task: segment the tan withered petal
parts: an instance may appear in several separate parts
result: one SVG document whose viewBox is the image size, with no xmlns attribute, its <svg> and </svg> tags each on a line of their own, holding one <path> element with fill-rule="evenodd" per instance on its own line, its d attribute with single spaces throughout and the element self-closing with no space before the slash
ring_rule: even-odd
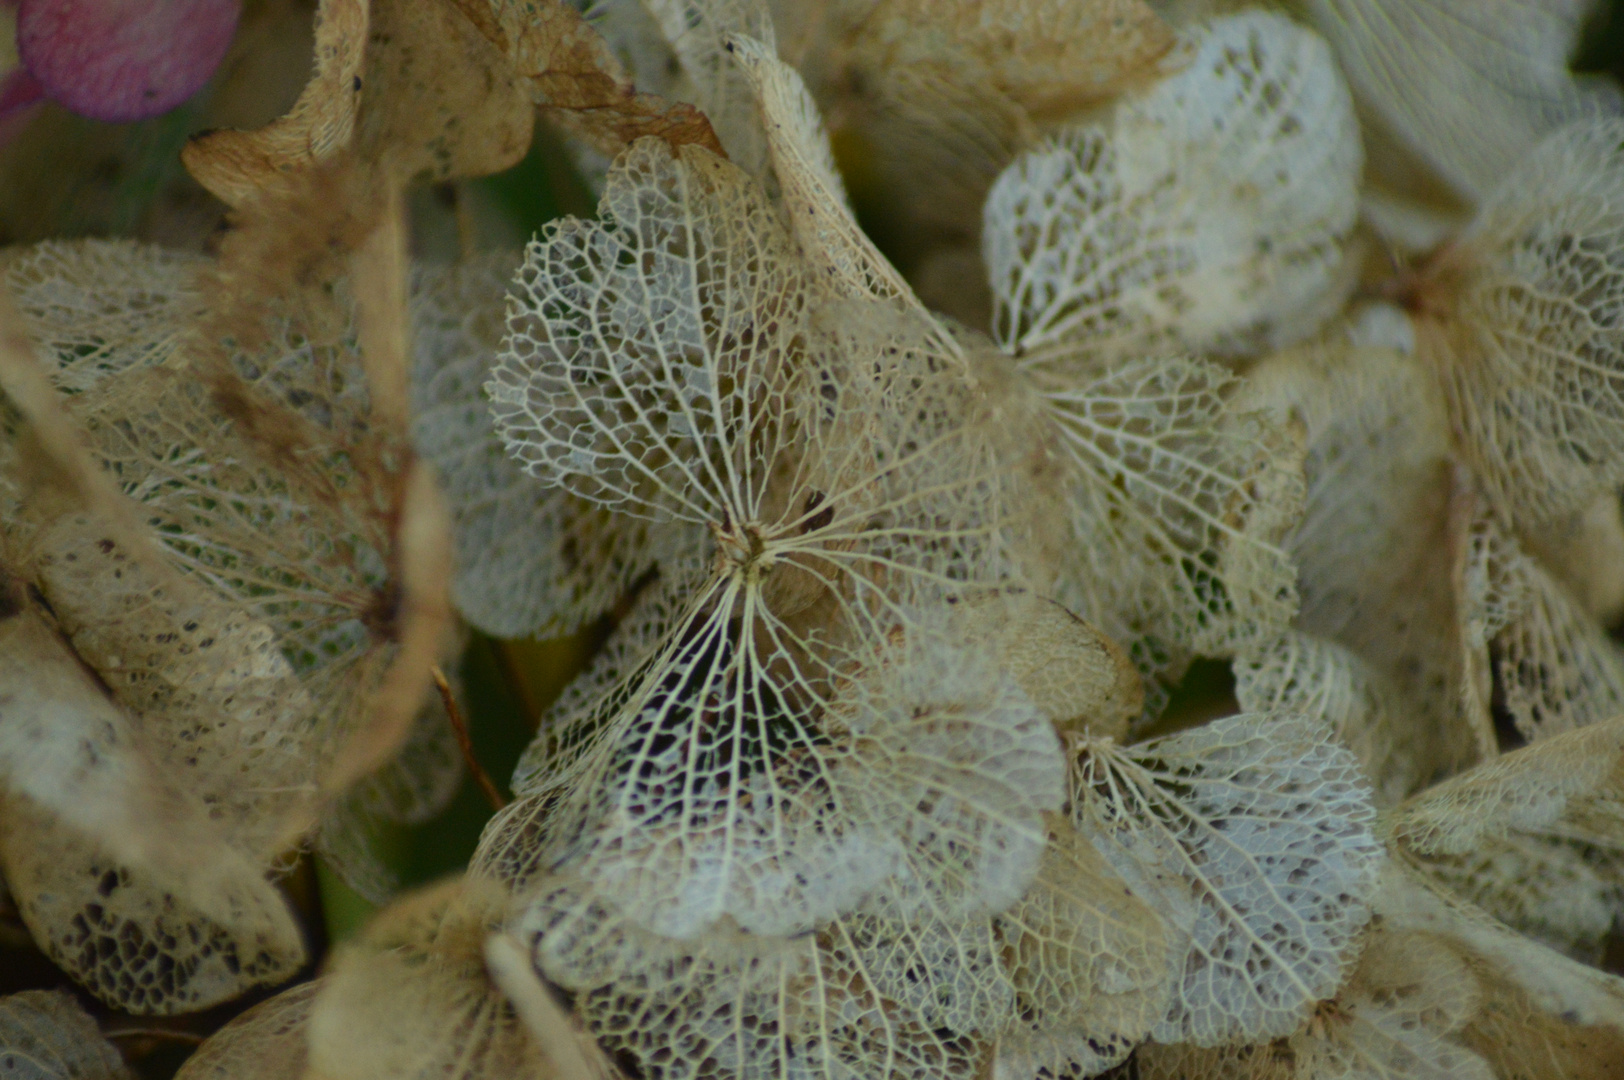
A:
<svg viewBox="0 0 1624 1080">
<path fill-rule="evenodd" d="M 117 1050 L 103 1038 L 94 1021 L 80 1007 L 70 994 L 59 991 L 29 991 L 0 997 L 0 1075 L 10 1080 L 130 1080 L 134 1075 Z"/>
<path fill-rule="evenodd" d="M 451 0 L 512 66 L 513 71 L 528 84 L 532 99 L 551 117 L 610 157 L 641 137 L 659 137 L 674 148 L 694 143 L 721 155 L 725 152 L 706 116 L 693 106 L 638 91 L 604 40 L 575 8 L 558 0 Z"/>
<path fill-rule="evenodd" d="M 1593 951 L 1611 928 L 1616 905 L 1624 888 L 1624 719 L 1612 719 L 1515 750 L 1414 796 L 1389 814 L 1385 825 L 1394 843 L 1423 873 L 1459 897 L 1469 900 L 1521 931 L 1565 950 Z"/>
<path fill-rule="evenodd" d="M 1141 714 L 1144 690 L 1131 661 L 1118 645 L 1057 603 L 1024 595 L 961 602 L 953 613 L 954 635 L 993 651 L 997 668 L 1011 677 L 1062 736 L 1125 738 L 1129 723 Z"/>
<path fill-rule="evenodd" d="M 1295 563 L 1301 603 L 1293 628 L 1322 644 L 1268 645 L 1269 653 L 1252 655 L 1250 680 L 1269 682 L 1336 670 L 1384 698 L 1375 685 L 1387 684 L 1403 706 L 1390 720 L 1377 721 L 1387 711 L 1370 700 L 1367 721 L 1381 724 L 1353 743 L 1386 802 L 1410 794 L 1434 776 L 1449 774 L 1495 752 L 1486 696 L 1472 705 L 1466 700 L 1467 663 L 1460 622 L 1465 613 L 1453 583 L 1466 541 L 1444 407 L 1421 366 L 1393 348 L 1354 343 L 1351 337 L 1400 339 L 1409 326 L 1399 311 L 1384 308 L 1365 312 L 1350 326 L 1333 326 L 1316 342 L 1273 356 L 1249 373 L 1247 396 L 1301 420 L 1307 437 L 1305 512 L 1284 546 Z M 1310 681 L 1299 682 L 1299 693 L 1322 698 Z M 1338 645 L 1352 654 L 1346 664 L 1329 653 Z M 1369 675 L 1354 675 L 1360 666 L 1369 665 Z M 1266 697 L 1282 692 L 1258 686 Z"/>
<path fill-rule="evenodd" d="M 160 362 L 179 348 L 184 336 L 177 330 L 201 312 L 202 302 L 198 274 L 206 263 L 201 257 L 128 242 L 89 240 L 45 243 L 9 252 L 4 279 L 29 338 L 46 354 L 51 379 L 58 388 L 69 393 L 86 390 L 100 378 L 131 366 Z"/>
<path fill-rule="evenodd" d="M 1103 739 L 1083 742 L 1073 772 L 1072 817 L 1078 828 L 1137 895 L 1158 910 L 1173 941 L 1174 988 L 1169 1005 L 1150 1032 L 1157 1041 L 1212 1046 L 1286 1035 L 1297 1028 L 1346 978 L 1348 951 L 1370 916 L 1369 901 L 1383 853 L 1371 829 L 1375 816 L 1367 783 L 1352 754 L 1335 744 L 1324 721 L 1292 714 L 1248 714 L 1144 744 L 1122 747 Z"/>
<path fill-rule="evenodd" d="M 703 530 L 661 529 L 641 519 L 620 515 L 560 488 L 542 486 L 524 472 L 493 429 L 485 383 L 491 376 L 506 327 L 507 288 L 521 257 L 503 253 L 445 270 L 417 269 L 411 303 L 413 322 L 413 438 L 417 451 L 435 466 L 444 486 L 457 546 L 452 596 L 463 616 L 479 629 L 500 637 L 553 636 L 571 632 L 610 609 L 656 566 L 680 564 L 707 537 Z"/>
<path fill-rule="evenodd" d="M 1271 1043 L 1203 1049 L 1197 1046 L 1146 1044 L 1136 1056 L 1141 1076 L 1149 1080 L 1332 1080 L 1337 1077 L 1364 1080 L 1491 1080 L 1495 1075 L 1483 1059 L 1450 1040 L 1480 1008 L 1477 983 L 1464 960 L 1443 942 L 1425 933 L 1390 932 L 1377 928 L 1368 936 L 1353 974 L 1335 997 L 1321 1003 L 1306 1024 L 1289 1036 Z"/>
<path fill-rule="evenodd" d="M 202 185 L 228 205 L 240 205 L 283 173 L 328 159 L 349 145 L 353 137 L 364 66 L 364 48 L 369 29 L 370 7 L 368 0 L 327 0 L 319 5 L 316 19 L 313 75 L 287 115 L 256 132 L 219 132 L 201 136 L 185 148 L 182 155 L 188 170 Z"/>
<path fill-rule="evenodd" d="M 1141 0 L 1088 0 L 1076 3 L 1012 0 L 963 6 L 908 0 L 886 0 L 880 3 L 833 2 L 780 20 L 789 31 L 781 41 L 786 58 L 800 67 L 836 130 L 857 141 L 883 187 L 897 193 L 908 218 L 947 229 L 957 241 L 974 243 L 975 217 L 988 186 L 1013 155 L 1035 140 L 1042 124 L 1058 121 L 1151 76 L 1156 63 L 1173 45 L 1172 33 Z"/>
<path fill-rule="evenodd" d="M 312 78 L 287 116 L 253 132 L 223 131 L 198 136 L 182 154 L 189 172 L 216 196 L 233 206 L 286 193 L 299 173 L 352 152 L 407 179 L 423 171 L 437 179 L 497 172 L 522 158 L 531 136 L 531 107 L 509 64 L 451 0 L 323 0 L 317 14 L 315 67 Z"/>
<path fill-rule="evenodd" d="M 516 1012 L 488 973 L 485 958 L 485 938 L 498 927 L 507 907 L 507 891 L 489 880 L 458 878 L 407 896 L 378 914 L 355 941 L 340 950 L 309 1004 L 307 1080 L 390 1080 L 445 1078 L 452 1080 L 503 1080 L 510 1077 L 545 1075 L 545 1059 Z"/>
<path fill-rule="evenodd" d="M 293 913 L 258 861 L 232 848 L 230 831 L 210 820 L 210 808 L 144 739 L 140 723 L 115 703 L 18 581 L 6 584 L 6 619 L 0 623 L 0 681 L 8 691 L 0 717 L 0 864 L 24 921 L 47 953 L 96 993 L 132 1011 L 168 1012 L 206 1006 L 260 983 L 284 978 L 305 961 L 305 950 Z"/>
<path fill-rule="evenodd" d="M 1335 310 L 1354 282 L 1345 252 L 1352 236 L 1362 155 L 1352 103 L 1322 40 L 1282 16 L 1253 11 L 1208 23 L 1187 34 L 1187 65 L 1140 92 L 1127 95 L 1103 120 L 1072 128 L 1018 157 L 991 188 L 983 214 L 982 244 L 994 296 L 993 334 L 1006 351 L 1032 352 L 1068 342 L 1117 360 L 1162 350 L 1253 354 L 1304 337 Z"/>
<path fill-rule="evenodd" d="M 1470 521 L 1459 585 L 1466 661 L 1478 684 L 1471 689 L 1481 697 L 1486 682 L 1499 697 L 1522 737 L 1535 741 L 1624 713 L 1624 651 L 1557 578 L 1528 553 L 1510 528 L 1479 503 L 1479 511 Z"/>
<path fill-rule="evenodd" d="M 570 879 L 540 878 L 508 931 L 540 976 L 574 993 L 574 1010 L 607 1052 L 644 1069 L 657 1065 L 667 1075 L 712 1080 L 758 1075 L 802 1075 L 820 1079 L 863 1074 L 878 1060 L 897 1078 L 975 1076 L 988 1046 L 974 1029 L 995 1026 L 1009 1017 L 1014 990 L 1000 959 L 1001 945 L 986 917 L 959 924 L 933 919 L 910 923 L 879 916 L 851 915 L 828 924 L 820 932 L 791 938 L 746 934 L 724 925 L 697 939 L 679 941 L 652 934 L 625 917 L 610 895 Z"/>
<path fill-rule="evenodd" d="M 307 1029 L 313 1000 L 323 984 L 318 980 L 297 985 L 246 1011 L 212 1034 L 185 1062 L 176 1075 L 176 1080 L 301 1080 L 307 1065 Z"/>
<path fill-rule="evenodd" d="M 1443 385 L 1459 447 L 1498 507 L 1517 529 L 1533 532 L 1560 525 L 1624 482 L 1624 331 L 1616 314 L 1624 293 L 1624 122 L 1612 118 L 1571 124 L 1523 154 L 1516 167 L 1503 173 L 1468 232 L 1423 269 L 1413 297 L 1418 353 Z"/>
<path fill-rule="evenodd" d="M 1389 931 L 1426 933 L 1449 948 L 1464 962 L 1477 985 L 1478 1006 L 1450 1039 L 1488 1062 L 1493 1075 L 1555 1080 L 1566 1077 L 1616 1077 L 1624 1055 L 1624 980 L 1574 961 L 1509 929 L 1472 905 L 1448 897 L 1397 861 L 1389 862 L 1374 906 Z"/>
<path fill-rule="evenodd" d="M 1543 137 L 1568 120 L 1598 109 L 1597 92 L 1576 81 L 1567 69 L 1588 7 L 1588 0 L 1487 0 L 1465 5 L 1439 0 L 1308 0 L 1304 5 L 1314 26 L 1327 37 L 1361 101 L 1408 148 L 1466 196 L 1483 200 Z"/>
<path fill-rule="evenodd" d="M 1391 805 L 1423 785 L 1433 773 L 1430 733 L 1388 678 L 1351 651 L 1335 643 L 1290 630 L 1274 643 L 1243 653 L 1234 664 L 1236 701 L 1245 712 L 1285 711 L 1321 718 L 1330 724 L 1338 740 L 1355 754 L 1372 782 L 1379 805 Z"/>
<path fill-rule="evenodd" d="M 1067 821 L 1053 817 L 1048 846 L 1036 878 L 1020 901 L 997 917 L 995 925 L 1004 943 L 1016 995 L 1016 1018 L 998 1033 L 992 1075 L 1000 1080 L 1039 1076 L 1092 1075 L 1122 1060 L 1166 1012 L 1175 972 L 1173 944 L 1157 911 L 1128 890 L 1098 852 Z"/>
</svg>

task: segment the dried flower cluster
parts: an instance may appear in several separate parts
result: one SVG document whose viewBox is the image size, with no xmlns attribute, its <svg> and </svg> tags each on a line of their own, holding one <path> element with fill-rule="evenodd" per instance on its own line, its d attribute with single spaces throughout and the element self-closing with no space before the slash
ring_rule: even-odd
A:
<svg viewBox="0 0 1624 1080">
<path fill-rule="evenodd" d="M 1169 1080 L 1545 1080 L 1624 1076 L 1624 982 L 1604 962 L 1624 906 L 1624 651 L 1606 630 L 1624 607 L 1624 137 L 1615 90 L 1567 71 L 1584 4 L 1550 2 L 1119 0 L 608 0 L 586 15 L 549 0 L 321 0 L 311 83 L 275 124 L 194 139 L 186 167 L 235 214 L 209 257 L 120 242 L 48 243 L 6 254 L 0 324 L 0 881 L 38 947 L 87 993 L 128 1014 L 191 1013 L 296 979 L 312 952 L 282 879 L 307 850 L 387 908 L 322 967 L 216 1031 L 181 1068 L 183 1079 L 1075 1080 L 1114 1071 Z M 465 874 L 399 899 L 369 823 L 432 818 L 460 782 L 453 688 L 430 690 L 466 635 L 551 636 L 612 625 L 594 659 L 548 710 Z M 527 247 L 440 265 L 408 258 L 407 185 L 497 173 L 525 154 L 535 110 L 560 129 L 601 196 L 596 217 L 554 220 Z M 0 999 L 0 1076 L 91 1079 L 132 1074 L 70 995 L 34 990 Z M 1166 709 L 1195 660 L 1228 665 L 1238 708 L 1209 719 Z M 858 226 L 834 152 L 886 208 L 905 277 Z"/>
</svg>

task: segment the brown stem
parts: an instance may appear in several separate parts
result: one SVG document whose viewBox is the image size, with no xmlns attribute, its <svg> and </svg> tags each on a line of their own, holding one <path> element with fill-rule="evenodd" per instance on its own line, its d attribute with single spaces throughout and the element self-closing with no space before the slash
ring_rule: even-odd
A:
<svg viewBox="0 0 1624 1080">
<path fill-rule="evenodd" d="M 507 802 L 476 758 L 466 723 L 455 700 L 448 682 L 439 665 L 431 667 L 431 674 L 446 709 L 461 752 L 469 772 L 494 809 L 500 811 Z"/>
</svg>

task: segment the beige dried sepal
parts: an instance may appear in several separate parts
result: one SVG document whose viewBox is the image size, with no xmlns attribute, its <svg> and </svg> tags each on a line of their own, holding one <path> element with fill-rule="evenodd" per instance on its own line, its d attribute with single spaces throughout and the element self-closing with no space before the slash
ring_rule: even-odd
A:
<svg viewBox="0 0 1624 1080">
<path fill-rule="evenodd" d="M 1624 979 L 1579 963 L 1508 928 L 1466 902 L 1452 899 L 1396 859 L 1387 865 L 1374 907 L 1389 931 L 1425 933 L 1447 945 L 1465 963 L 1477 985 L 1479 1007 L 1450 1038 L 1488 1063 L 1494 1076 L 1551 1080 L 1583 1076 L 1607 1077 L 1624 1059 Z"/>
<path fill-rule="evenodd" d="M 894 299 L 913 309 L 923 310 L 910 288 L 862 230 L 847 206 L 844 186 L 834 162 L 820 114 L 796 69 L 778 59 L 768 44 L 737 35 L 728 42 L 728 52 L 737 59 L 754 88 L 766 129 L 770 157 L 794 236 L 815 280 L 844 297 Z"/>
<path fill-rule="evenodd" d="M 177 329 L 202 312 L 198 275 L 206 263 L 202 257 L 122 240 L 50 241 L 11 252 L 5 267 L 5 284 L 22 319 L 22 329 L 44 355 L 41 359 L 53 384 L 68 394 L 88 389 L 99 379 L 129 367 L 161 362 L 181 347 L 183 336 Z"/>
<path fill-rule="evenodd" d="M 94 1021 L 67 992 L 35 990 L 0 997 L 0 1076 L 8 1080 L 133 1080 L 134 1074 L 117 1051 L 102 1035 Z"/>
<path fill-rule="evenodd" d="M 1372 829 L 1375 815 L 1367 782 L 1352 754 L 1333 743 L 1328 725 L 1317 719 L 1287 713 L 1239 715 L 1145 744 L 1123 747 L 1104 739 L 1083 742 L 1074 771 L 1071 817 L 1132 890 L 1160 913 L 1172 938 L 1174 985 L 1170 1003 L 1150 1032 L 1157 1041 L 1213 1046 L 1289 1034 L 1308 1018 L 1317 1002 L 1333 994 L 1346 976 L 1350 949 L 1369 917 L 1369 901 L 1383 853 Z"/>
<path fill-rule="evenodd" d="M 1130 722 L 1141 714 L 1144 695 L 1141 681 L 1129 658 L 1116 643 L 1056 602 L 1025 595 L 961 602 L 953 614 L 954 635 L 992 650 L 998 670 L 1010 676 L 1064 739 L 1094 737 L 1125 738 Z"/>
<path fill-rule="evenodd" d="M 1144 91 L 1125 97 L 1105 119 L 1072 129 L 1017 159 L 992 186 L 983 213 L 982 245 L 994 295 L 993 334 L 1006 351 L 1022 355 L 1070 345 L 1118 360 L 1163 350 L 1251 355 L 1303 338 L 1334 312 L 1354 283 L 1347 251 L 1355 221 L 1362 154 L 1352 103 L 1323 41 L 1279 14 L 1254 12 L 1215 20 L 1189 33 L 1187 65 Z"/>
<path fill-rule="evenodd" d="M 513 1008 L 486 970 L 485 939 L 499 926 L 507 906 L 507 891 L 487 880 L 457 878 L 405 897 L 379 914 L 353 943 L 341 950 L 309 1006 L 307 1080 L 496 1080 L 545 1074 L 545 1059 Z"/>
<path fill-rule="evenodd" d="M 1486 682 L 1497 692 L 1520 735 L 1533 742 L 1624 713 L 1624 650 L 1553 574 L 1527 553 L 1522 543 L 1495 514 L 1482 509 L 1470 522 L 1459 586 L 1466 664 L 1475 674 L 1479 696 Z"/>
<path fill-rule="evenodd" d="M 1503 172 L 1468 232 L 1423 269 L 1412 298 L 1419 356 L 1433 371 L 1444 388 L 1459 449 L 1487 489 L 1494 505 L 1518 529 L 1533 533 L 1561 525 L 1624 483 L 1624 330 L 1615 314 L 1624 297 L 1624 119 L 1609 118 L 1570 124 L 1521 155 L 1516 167 Z"/>
<path fill-rule="evenodd" d="M 1390 680 L 1355 653 L 1339 645 L 1292 630 L 1270 644 L 1244 653 L 1233 663 L 1236 700 L 1244 712 L 1291 712 L 1322 719 L 1330 725 L 1339 741 L 1357 756 L 1374 788 L 1378 805 L 1393 805 L 1423 785 L 1432 775 L 1431 733 L 1415 719 L 1415 713 Z"/>
<path fill-rule="evenodd" d="M 259 130 L 213 132 L 195 138 L 182 153 L 188 171 L 215 195 L 235 207 L 257 199 L 278 199 L 298 190 L 300 175 L 350 154 L 405 181 L 425 172 L 434 179 L 482 175 L 506 168 L 523 157 L 531 135 L 532 109 L 511 66 L 452 0 L 323 0 L 318 10 L 315 70 L 289 114 Z"/>
<path fill-rule="evenodd" d="M 573 993 L 575 1013 L 614 1059 L 645 1069 L 657 1064 L 679 1075 L 722 1078 L 761 1075 L 801 1075 L 826 1080 L 862 1073 L 883 1060 L 892 1076 L 909 1080 L 948 1077 L 964 1080 L 978 1073 L 989 1043 L 974 1032 L 1007 1023 L 1014 996 L 989 919 L 960 924 L 930 919 L 910 924 L 879 916 L 855 916 L 833 921 L 816 933 L 787 938 L 743 933 L 725 922 L 701 937 L 680 941 L 653 935 L 626 918 L 609 894 L 568 878 L 543 878 L 533 881 L 525 906 L 507 930 L 541 977 Z"/>
<path fill-rule="evenodd" d="M 691 100 L 709 120 L 730 160 L 753 175 L 761 176 L 767 165 L 767 142 L 763 123 L 748 79 L 727 48 L 728 39 L 736 34 L 772 45 L 775 39 L 773 18 L 765 0 L 649 0 L 645 5 L 686 78 L 684 100 Z M 637 66 L 634 72 L 638 86 L 660 78 L 660 73 L 645 70 L 647 63 Z"/>
<path fill-rule="evenodd" d="M 307 1031 L 312 1004 L 323 985 L 320 979 L 301 983 L 247 1010 L 212 1034 L 182 1065 L 174 1080 L 300 1080 L 305 1075 L 308 1055 Z"/>
<path fill-rule="evenodd" d="M 411 302 L 413 325 L 412 418 L 414 447 L 438 472 L 452 518 L 456 549 L 452 595 L 461 615 L 481 631 L 500 637 L 551 637 L 570 633 L 611 608 L 661 562 L 681 561 L 681 551 L 668 551 L 647 522 L 614 513 L 566 491 L 537 484 L 508 453 L 493 427 L 485 388 L 502 342 L 508 286 L 521 256 L 499 252 L 450 269 L 417 268 Z M 671 538 L 692 548 L 707 536 L 700 530 Z"/>
<path fill-rule="evenodd" d="M 1095 849 L 1065 819 L 1053 818 L 1048 846 L 1035 880 L 1020 901 L 997 917 L 995 925 L 1003 942 L 1016 994 L 1016 1019 L 998 1033 L 991 1074 L 997 1080 L 1024 1080 L 1036 1076 L 1093 1075 L 1120 1062 L 1166 1013 L 1175 973 L 1173 943 L 1157 910 L 1134 895 Z"/>
<path fill-rule="evenodd" d="M 1456 582 L 1468 545 L 1470 478 L 1454 463 L 1443 402 L 1423 368 L 1396 348 L 1409 336 L 1409 320 L 1396 308 L 1376 306 L 1328 328 L 1318 340 L 1273 356 L 1248 373 L 1247 399 L 1302 421 L 1307 439 L 1305 510 L 1284 546 L 1296 567 L 1301 607 L 1292 625 L 1305 635 L 1347 649 L 1404 703 L 1392 739 L 1365 745 L 1375 758 L 1361 754 L 1384 797 L 1408 795 L 1433 775 L 1452 773 L 1496 752 L 1486 696 L 1468 692 L 1468 651 L 1462 644 L 1464 608 Z"/>
<path fill-rule="evenodd" d="M 1310 21 L 1330 42 L 1360 101 L 1411 152 L 1429 164 L 1441 177 L 1471 199 L 1483 200 L 1543 137 L 1568 120 L 1601 109 L 1601 96 L 1572 77 L 1568 68 L 1590 0 L 1479 0 L 1466 4 L 1435 0 L 1304 0 Z"/>
<path fill-rule="evenodd" d="M 507 60 L 518 77 L 527 82 L 532 99 L 554 119 L 611 158 L 641 137 L 658 137 L 674 148 L 694 143 L 725 157 L 725 152 L 706 116 L 693 106 L 638 91 L 605 41 L 576 8 L 558 0 L 450 0 Z"/>
<path fill-rule="evenodd" d="M 1433 880 L 1526 932 L 1567 950 L 1597 945 L 1612 926 L 1614 905 L 1624 890 L 1624 717 L 1540 740 L 1439 784 L 1397 806 L 1386 819 L 1387 832 L 1400 851 Z"/>
<path fill-rule="evenodd" d="M 1122 644 L 1144 677 L 1147 702 L 1153 715 L 1192 655 L 1226 656 L 1279 635 L 1295 612 L 1294 571 L 1282 544 L 1302 513 L 1301 435 L 1236 392 L 1244 385 L 1224 367 L 1190 357 L 1142 358 L 1104 369 L 1072 355 L 1008 359 L 990 351 L 973 357 L 975 375 L 996 403 L 985 416 L 997 439 L 1020 443 L 1003 451 L 1020 469 L 1010 526 L 1026 543 L 1026 573 L 1046 592 Z"/>
<path fill-rule="evenodd" d="M 1367 938 L 1354 973 L 1334 997 L 1321 1003 L 1307 1023 L 1289 1036 L 1271 1043 L 1204 1049 L 1196 1046 L 1146 1044 L 1135 1057 L 1144 1080 L 1493 1080 L 1495 1074 L 1484 1060 L 1451 1039 L 1480 1009 L 1477 983 L 1465 961 L 1444 942 L 1427 934 L 1374 930 Z"/>
</svg>

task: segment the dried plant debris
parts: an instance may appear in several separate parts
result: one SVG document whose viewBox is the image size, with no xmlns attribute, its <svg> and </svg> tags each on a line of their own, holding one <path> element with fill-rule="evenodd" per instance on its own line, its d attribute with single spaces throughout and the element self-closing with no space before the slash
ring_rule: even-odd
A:
<svg viewBox="0 0 1624 1080">
<path fill-rule="evenodd" d="M 1125 96 L 1103 123 L 1077 127 L 1017 159 L 988 193 L 982 243 L 993 285 L 995 335 L 1003 347 L 1030 352 L 1075 341 L 1115 359 L 1161 349 L 1252 354 L 1302 338 L 1338 306 L 1352 282 L 1344 259 L 1356 213 L 1361 150 L 1351 102 L 1322 40 L 1280 16 L 1254 13 L 1216 20 L 1191 34 L 1186 66 L 1141 92 Z"/>
<path fill-rule="evenodd" d="M 1624 211 L 1620 210 L 1624 178 L 1624 120 L 1576 121 L 1530 149 L 1489 193 L 1472 227 L 1422 269 L 1413 294 L 1418 354 L 1442 381 L 1460 451 L 1516 528 L 1537 532 L 1586 509 L 1600 494 L 1616 491 L 1621 482 L 1619 438 L 1624 429 L 1618 370 L 1624 359 L 1624 336 L 1617 313 L 1624 300 Z"/>
<path fill-rule="evenodd" d="M 0 1076 L 10 1080 L 130 1080 L 134 1075 L 117 1050 L 102 1035 L 95 1024 L 69 993 L 58 991 L 29 991 L 0 997 Z"/>
<path fill-rule="evenodd" d="M 249 1009 L 215 1032 L 187 1059 L 176 1075 L 176 1080 L 299 1080 L 305 1075 L 308 1057 L 307 1032 L 313 1002 L 323 983 L 319 980 L 301 983 Z"/>
<path fill-rule="evenodd" d="M 1253 404 L 1266 404 L 1304 425 L 1306 494 L 1303 515 L 1284 546 L 1296 568 L 1301 605 L 1287 638 L 1261 644 L 1237 670 L 1241 692 L 1292 701 L 1302 694 L 1340 710 L 1333 722 L 1358 754 L 1387 802 L 1495 752 L 1487 695 L 1477 701 L 1467 690 L 1470 650 L 1462 635 L 1473 604 L 1459 589 L 1460 563 L 1466 556 L 1468 510 L 1462 509 L 1460 485 L 1469 483 L 1454 462 L 1443 402 L 1425 372 L 1412 358 L 1384 345 L 1354 344 L 1354 336 L 1378 332 L 1372 324 L 1385 320 L 1406 331 L 1409 323 L 1393 308 L 1362 312 L 1359 321 L 1329 327 L 1319 339 L 1272 357 L 1251 371 L 1246 393 Z M 1402 701 L 1396 713 L 1377 700 Z"/>
<path fill-rule="evenodd" d="M 1080 829 L 1132 888 L 1155 906 L 1176 941 L 1175 984 L 1171 1002 L 1150 1033 L 1158 1041 L 1207 1045 L 1289 1034 L 1346 975 L 1346 954 L 1367 919 L 1382 851 L 1372 830 L 1374 814 L 1367 783 L 1351 754 L 1334 744 L 1324 723 L 1288 713 L 1238 716 L 1147 744 L 1123 747 L 1102 739 L 1082 742 L 1072 809 Z"/>
<path fill-rule="evenodd" d="M 1306 0 L 1302 5 L 1314 26 L 1329 40 L 1353 89 L 1372 114 L 1409 151 L 1470 200 L 1483 200 L 1540 140 L 1567 121 L 1606 109 L 1606 89 L 1574 77 L 1567 68 L 1590 4 L 1584 0 L 1491 0 L 1466 6 L 1435 0 Z"/>
<path fill-rule="evenodd" d="M 1444 889 L 1479 906 L 1521 932 L 1563 950 L 1594 959 L 1612 926 L 1624 889 L 1624 813 L 1619 810 L 1624 784 L 1624 720 L 1613 719 L 1521 748 L 1424 791 L 1392 811 L 1385 825 L 1398 851 Z"/>
<path fill-rule="evenodd" d="M 488 880 L 455 878 L 402 899 L 379 914 L 355 942 L 341 951 L 309 1001 L 307 1024 L 308 1064 L 303 1075 L 310 1080 L 358 1080 L 362 1078 L 439 1077 L 474 1080 L 542 1075 L 544 1058 L 528 1030 L 486 969 L 485 939 L 498 925 L 507 902 L 506 892 Z"/>
</svg>

